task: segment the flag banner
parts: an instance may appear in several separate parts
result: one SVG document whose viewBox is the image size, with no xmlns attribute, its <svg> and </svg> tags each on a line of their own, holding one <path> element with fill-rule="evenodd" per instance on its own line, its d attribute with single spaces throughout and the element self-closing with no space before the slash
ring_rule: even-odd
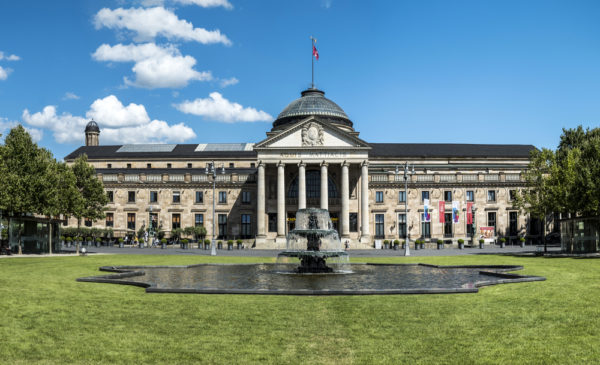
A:
<svg viewBox="0 0 600 365">
<path fill-rule="evenodd" d="M 473 213 L 472 209 L 473 205 L 473 202 L 467 202 L 466 205 L 467 206 L 466 211 L 467 224 L 473 224 Z"/>
<path fill-rule="evenodd" d="M 313 43 L 313 55 L 317 61 L 318 59 L 319 61 L 319 54 L 315 46 L 314 45 Z"/>
<path fill-rule="evenodd" d="M 429 199 L 424 199 L 424 213 L 423 220 L 425 222 L 430 222 L 431 220 L 431 218 L 429 208 Z"/>
<path fill-rule="evenodd" d="M 453 223 L 458 223 L 459 221 L 460 206 L 460 202 L 458 201 L 453 201 L 452 204 L 452 217 Z"/>
<path fill-rule="evenodd" d="M 443 201 L 439 201 L 439 223 L 445 223 L 445 202 Z"/>
</svg>

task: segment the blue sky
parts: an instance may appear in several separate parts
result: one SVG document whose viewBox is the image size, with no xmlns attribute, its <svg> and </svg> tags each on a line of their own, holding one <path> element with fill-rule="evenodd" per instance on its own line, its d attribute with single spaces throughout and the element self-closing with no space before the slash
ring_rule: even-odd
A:
<svg viewBox="0 0 600 365">
<path fill-rule="evenodd" d="M 234 0 L 104 0 L 40 1 L 2 1 L 0 13 L 0 134 L 16 123 L 25 124 L 42 146 L 49 148 L 60 159 L 83 143 L 83 125 L 93 117 L 101 126 L 100 144 L 164 142 L 176 143 L 255 142 L 262 140 L 278 113 L 310 85 L 311 35 L 316 36 L 320 59 L 315 65 L 316 85 L 347 112 L 360 136 L 368 142 L 459 143 L 513 143 L 555 148 L 562 127 L 597 127 L 600 117 L 600 1 L 358 1 L 324 0 L 282 1 Z"/>
</svg>

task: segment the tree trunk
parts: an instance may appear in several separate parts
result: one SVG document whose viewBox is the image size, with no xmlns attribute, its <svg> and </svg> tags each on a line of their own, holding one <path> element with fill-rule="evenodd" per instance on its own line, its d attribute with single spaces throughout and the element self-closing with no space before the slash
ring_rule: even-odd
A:
<svg viewBox="0 0 600 365">
<path fill-rule="evenodd" d="M 49 255 L 52 255 L 52 227 L 51 218 L 49 218 L 48 221 L 49 235 L 48 239 L 49 249 Z"/>
<path fill-rule="evenodd" d="M 76 240 L 76 255 L 79 255 L 79 240 Z M 77 223 L 78 231 L 79 233 L 80 227 L 80 218 L 78 218 Z M 78 233 L 75 235 L 77 236 L 80 234 Z"/>
</svg>

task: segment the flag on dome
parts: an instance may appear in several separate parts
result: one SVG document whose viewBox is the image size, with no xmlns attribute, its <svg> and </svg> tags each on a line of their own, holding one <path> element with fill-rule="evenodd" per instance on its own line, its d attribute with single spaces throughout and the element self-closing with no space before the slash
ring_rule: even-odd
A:
<svg viewBox="0 0 600 365">
<path fill-rule="evenodd" d="M 317 61 L 318 59 L 319 61 L 319 54 L 314 44 L 313 45 L 313 52 L 312 50 L 313 55 Z"/>
</svg>

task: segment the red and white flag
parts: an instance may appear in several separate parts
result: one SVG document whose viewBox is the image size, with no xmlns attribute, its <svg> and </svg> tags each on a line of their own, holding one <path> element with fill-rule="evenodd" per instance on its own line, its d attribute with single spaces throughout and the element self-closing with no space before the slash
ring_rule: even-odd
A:
<svg viewBox="0 0 600 365">
<path fill-rule="evenodd" d="M 313 49 L 312 53 L 316 60 L 320 59 L 319 58 L 319 54 L 314 44 L 313 45 Z"/>
<path fill-rule="evenodd" d="M 445 223 L 445 201 L 439 201 L 439 223 Z"/>
</svg>

